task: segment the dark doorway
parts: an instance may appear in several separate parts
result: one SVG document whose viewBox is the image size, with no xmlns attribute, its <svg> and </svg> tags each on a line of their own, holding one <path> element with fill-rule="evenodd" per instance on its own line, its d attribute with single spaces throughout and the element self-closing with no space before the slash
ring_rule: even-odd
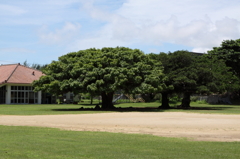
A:
<svg viewBox="0 0 240 159">
<path fill-rule="evenodd" d="M 6 102 L 6 86 L 2 86 L 4 87 L 0 87 L 0 104 L 5 104 Z"/>
</svg>

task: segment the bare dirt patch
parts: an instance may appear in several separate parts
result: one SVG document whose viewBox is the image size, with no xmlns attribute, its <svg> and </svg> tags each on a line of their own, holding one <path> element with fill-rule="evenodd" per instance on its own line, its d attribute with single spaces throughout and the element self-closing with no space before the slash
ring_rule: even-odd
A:
<svg viewBox="0 0 240 159">
<path fill-rule="evenodd" d="M 166 137 L 185 137 L 193 140 L 210 141 L 240 141 L 240 115 L 228 115 L 206 114 L 172 112 L 154 113 L 149 113 L 132 112 L 128 113 L 112 113 L 90 114 L 68 115 L 44 115 L 26 116 L 4 115 L 0 115 L 0 125 L 21 126 L 30 126 L 47 127 L 58 128 L 66 130 L 81 131 L 96 131 L 124 133 L 128 133 L 149 134 Z"/>
</svg>

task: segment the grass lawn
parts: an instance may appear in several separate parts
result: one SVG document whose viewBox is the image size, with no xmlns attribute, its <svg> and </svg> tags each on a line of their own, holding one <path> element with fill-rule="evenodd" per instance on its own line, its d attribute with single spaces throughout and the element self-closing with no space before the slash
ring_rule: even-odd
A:
<svg viewBox="0 0 240 159">
<path fill-rule="evenodd" d="M 190 159 L 203 159 L 201 158 L 210 159 L 233 159 L 240 158 L 240 142 L 210 142 L 188 141 L 182 138 L 167 138 L 148 135 L 139 135 L 115 133 L 93 132 L 61 131 L 63 130 L 48 128 L 25 127 L 11 126 L 0 126 L 0 159 L 31 159 L 35 158 L 46 159 L 55 159 L 62 158 L 67 159 L 69 158 L 74 159 L 87 158 L 122 159 L 135 158 L 139 159 L 144 158 L 144 159 L 151 158 L 167 158 L 171 159 L 175 158 Z"/>
<path fill-rule="evenodd" d="M 96 113 L 98 112 L 88 111 L 82 111 L 78 108 L 82 107 L 89 108 L 94 108 L 94 105 L 83 105 L 65 104 L 43 104 L 39 105 L 37 104 L 35 105 L 0 105 L 0 114 L 5 115 L 45 115 L 64 114 L 73 114 L 92 113 Z M 100 112 L 102 111 L 97 111 Z"/>
<path fill-rule="evenodd" d="M 139 112 L 137 111 L 144 112 L 180 112 L 201 113 L 209 113 L 230 114 L 240 114 L 240 106 L 238 105 L 213 105 L 205 104 L 191 103 L 191 108 L 189 109 L 176 109 L 175 105 L 171 105 L 173 109 L 164 110 L 158 109 L 157 108 L 161 104 L 157 102 L 153 102 L 151 103 L 126 103 L 118 104 L 114 105 L 117 107 L 121 107 L 123 109 L 118 109 L 111 111 L 104 111 L 94 110 L 95 104 L 93 105 L 87 104 L 89 103 L 84 103 L 76 105 L 72 104 L 53 104 L 31 105 L 0 105 L 0 115 L 34 115 L 67 114 L 81 114 L 92 113 L 113 112 L 113 111 L 120 112 L 135 112 L 133 111 Z M 80 109 L 83 108 L 85 109 Z"/>
<path fill-rule="evenodd" d="M 191 141 L 181 138 L 166 138 L 149 135 L 129 134 L 114 133 L 94 132 L 90 132 L 68 131 L 50 128 L 25 127 L 15 126 L 0 126 L 0 159 L 28 159 L 39 158 L 43 159 L 74 158 L 105 158 L 122 158 L 171 158 L 198 159 L 202 158 L 211 159 L 240 158 L 240 142 L 207 142 Z M 90 105 L 85 103 L 78 105 L 69 104 L 51 105 L 0 105 L 0 115 L 36 115 L 59 114 L 75 114 L 90 113 L 113 112 L 111 111 L 107 111 L 87 110 L 90 108 L 94 108 L 95 105 Z M 205 113 L 236 114 L 240 114 L 240 106 L 234 105 L 212 105 L 195 103 L 191 103 L 192 108 L 187 110 L 181 109 L 170 109 L 166 110 L 152 109 L 158 107 L 161 103 L 154 102 L 152 103 L 125 103 L 116 105 L 116 107 L 122 107 L 122 109 L 118 109 L 115 111 L 130 112 L 128 111 L 156 112 L 160 113 L 164 111 L 169 112 L 182 112 Z M 123 109 L 131 107 L 131 109 Z M 86 109 L 79 109 L 83 107 Z"/>
</svg>

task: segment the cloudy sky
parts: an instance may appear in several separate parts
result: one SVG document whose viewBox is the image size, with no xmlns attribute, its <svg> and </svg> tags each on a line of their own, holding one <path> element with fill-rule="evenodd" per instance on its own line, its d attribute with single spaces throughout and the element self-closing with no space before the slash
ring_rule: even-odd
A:
<svg viewBox="0 0 240 159">
<path fill-rule="evenodd" d="M 0 0 L 0 64 L 18 63 L 22 63 L 26 60 L 30 63 L 47 64 L 61 56 L 70 52 L 91 48 L 114 47 L 121 46 L 139 49 L 146 53 L 172 52 L 178 50 L 187 50 L 197 52 L 205 52 L 213 47 L 220 45 L 224 39 L 240 39 L 240 0 L 234 0 L 153 0 Z"/>
</svg>

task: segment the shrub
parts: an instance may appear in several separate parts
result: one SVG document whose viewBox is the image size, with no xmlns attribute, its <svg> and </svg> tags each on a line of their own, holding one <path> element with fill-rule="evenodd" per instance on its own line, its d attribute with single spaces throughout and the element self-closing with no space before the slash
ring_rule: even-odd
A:
<svg viewBox="0 0 240 159">
<path fill-rule="evenodd" d="M 181 100 L 181 98 L 177 95 L 173 96 L 169 98 L 169 103 L 175 103 L 173 104 L 180 102 Z"/>
<path fill-rule="evenodd" d="M 200 98 L 196 96 L 191 96 L 190 99 L 192 102 L 198 102 L 196 101 Z"/>
<path fill-rule="evenodd" d="M 196 103 L 201 104 L 208 104 L 206 100 L 200 100 L 196 101 Z"/>
</svg>

